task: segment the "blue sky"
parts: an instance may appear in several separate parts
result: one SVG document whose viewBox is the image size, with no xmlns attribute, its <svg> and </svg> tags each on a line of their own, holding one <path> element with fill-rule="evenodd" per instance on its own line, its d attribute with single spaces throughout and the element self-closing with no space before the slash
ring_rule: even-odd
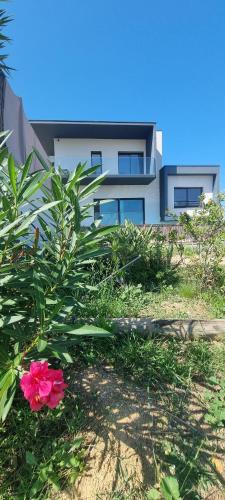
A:
<svg viewBox="0 0 225 500">
<path fill-rule="evenodd" d="M 14 92 L 23 97 L 26 113 L 30 119 L 47 119 L 155 121 L 164 133 L 163 164 L 220 164 L 222 168 L 222 188 L 225 189 L 225 0 L 63 0 L 12 0 L 5 6 L 14 19 L 8 30 L 12 42 L 8 49 L 10 65 L 16 68 L 10 79 Z"/>
</svg>

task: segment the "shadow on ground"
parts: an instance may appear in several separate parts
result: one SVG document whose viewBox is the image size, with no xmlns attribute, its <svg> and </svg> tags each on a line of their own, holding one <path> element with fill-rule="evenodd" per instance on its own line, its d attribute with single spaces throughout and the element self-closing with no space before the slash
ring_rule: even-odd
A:
<svg viewBox="0 0 225 500">
<path fill-rule="evenodd" d="M 157 392 L 145 391 L 134 384 L 125 382 L 109 367 L 89 368 L 76 375 L 75 391 L 82 395 L 85 412 L 88 414 L 87 425 L 84 434 L 86 445 L 86 468 L 73 489 L 60 498 L 73 498 L 85 500 L 120 498 L 144 498 L 144 492 L 159 482 L 162 472 L 170 475 L 176 473 L 182 488 L 182 498 L 194 499 L 193 489 L 202 482 L 202 494 L 197 498 L 207 498 L 212 493 L 211 500 L 224 499 L 219 481 L 223 481 L 223 471 L 219 466 L 224 448 L 224 436 L 214 433 L 204 421 L 204 408 L 201 401 L 201 387 L 194 393 L 186 389 L 171 389 L 171 387 L 159 387 Z M 211 489 L 204 493 L 204 489 L 209 485 L 209 481 L 214 484 Z M 122 495 L 116 497 L 116 493 Z"/>
</svg>

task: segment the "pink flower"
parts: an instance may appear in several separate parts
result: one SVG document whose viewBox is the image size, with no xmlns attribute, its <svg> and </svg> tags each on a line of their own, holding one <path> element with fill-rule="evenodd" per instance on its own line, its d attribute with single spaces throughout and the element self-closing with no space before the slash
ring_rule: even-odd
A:
<svg viewBox="0 0 225 500">
<path fill-rule="evenodd" d="M 45 405 L 52 409 L 55 408 L 64 397 L 64 390 L 68 385 L 64 383 L 63 374 L 62 370 L 56 370 L 48 367 L 48 362 L 33 361 L 30 365 L 30 370 L 21 377 L 20 386 L 24 394 L 25 399 L 29 400 L 31 411 L 38 411 Z"/>
</svg>

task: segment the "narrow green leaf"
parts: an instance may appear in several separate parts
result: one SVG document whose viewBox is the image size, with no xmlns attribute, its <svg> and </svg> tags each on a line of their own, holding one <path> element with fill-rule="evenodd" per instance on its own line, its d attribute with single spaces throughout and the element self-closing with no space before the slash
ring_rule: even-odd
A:
<svg viewBox="0 0 225 500">
<path fill-rule="evenodd" d="M 20 314 L 16 314 L 18 315 L 9 315 L 0 318 L 0 328 L 2 328 L 14 323 L 21 321 L 23 318 L 24 320 L 24 316 Z"/>
<path fill-rule="evenodd" d="M 9 412 L 13 402 L 15 396 L 17 384 L 16 383 L 16 376 L 15 372 L 12 372 L 12 375 L 10 385 L 3 395 L 0 399 L 0 417 L 3 422 L 4 422 Z"/>
<path fill-rule="evenodd" d="M 52 167 L 50 163 L 49 164 L 45 162 L 45 161 L 39 151 L 35 148 L 33 148 L 33 151 L 43 168 L 47 171 L 51 170 Z"/>
<path fill-rule="evenodd" d="M 44 324 L 45 318 L 45 298 L 43 284 L 39 271 L 34 270 L 33 273 L 34 293 L 36 309 L 36 312 L 40 323 L 41 331 L 43 331 Z"/>
<path fill-rule="evenodd" d="M 17 192 L 16 180 L 17 180 L 15 165 L 15 163 L 12 155 L 10 153 L 8 160 L 8 169 L 10 180 L 14 195 L 16 196 Z"/>
<path fill-rule="evenodd" d="M 96 191 L 96 189 L 100 186 L 102 182 L 105 178 L 106 177 L 108 172 L 105 172 L 99 176 L 87 185 L 80 193 L 80 199 L 82 199 L 88 196 L 89 196 Z"/>
<path fill-rule="evenodd" d="M 62 332 L 67 334 L 67 335 L 88 336 L 93 336 L 97 337 L 111 336 L 113 335 L 109 332 L 101 328 L 93 326 L 94 325 L 85 325 L 79 328 L 77 328 L 74 326 L 63 324 L 55 323 L 55 321 L 52 325 L 51 330 L 55 332 Z"/>
<path fill-rule="evenodd" d="M 33 158 L 33 154 L 32 151 L 26 160 L 26 161 L 24 165 L 22 170 L 22 174 L 20 183 L 20 187 L 19 189 L 21 190 L 30 170 L 30 169 L 32 162 Z"/>
<path fill-rule="evenodd" d="M 28 181 L 28 186 L 26 183 L 23 187 L 20 193 L 20 198 L 21 196 L 24 200 L 29 198 L 38 191 L 51 175 L 50 171 L 46 173 L 45 172 L 44 176 L 42 171 L 40 172 L 36 172 L 32 177 L 31 181 L 32 182 Z"/>
</svg>

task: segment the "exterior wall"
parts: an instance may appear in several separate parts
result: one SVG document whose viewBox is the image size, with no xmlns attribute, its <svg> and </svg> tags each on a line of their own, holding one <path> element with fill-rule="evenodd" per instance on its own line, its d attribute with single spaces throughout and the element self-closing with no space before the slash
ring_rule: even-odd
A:
<svg viewBox="0 0 225 500">
<path fill-rule="evenodd" d="M 128 151 L 141 152 L 146 155 L 146 140 L 102 139 L 55 139 L 54 143 L 55 153 L 55 166 L 61 165 L 63 169 L 67 169 L 72 170 L 78 161 L 87 161 L 90 165 L 91 157 L 91 151 L 102 151 L 102 171 L 109 170 L 110 174 L 118 175 L 118 152 Z M 152 153 L 155 158 L 156 172 L 156 178 L 148 185 L 102 185 L 98 190 L 94 198 L 100 199 L 104 198 L 108 199 L 115 198 L 144 198 L 145 210 L 145 224 L 155 223 L 159 223 L 160 219 L 159 176 L 158 172 L 162 165 L 162 141 L 161 132 L 156 132 Z M 93 209 L 92 212 L 92 217 L 86 220 L 85 225 L 89 225 L 93 219 Z M 88 198 L 87 202 L 93 201 L 93 198 Z"/>
<path fill-rule="evenodd" d="M 133 152 L 143 152 L 144 156 L 146 156 L 146 140 L 102 139 L 54 139 L 55 157 L 55 166 L 61 165 L 63 169 L 67 169 L 72 170 L 77 163 L 87 161 L 89 167 L 91 162 L 91 151 L 102 151 L 102 168 L 103 172 L 107 170 L 113 175 L 118 174 L 118 152 Z"/>
<path fill-rule="evenodd" d="M 201 187 L 203 192 L 208 200 L 213 198 L 214 185 L 213 187 L 213 175 L 181 175 L 170 175 L 168 178 L 168 212 L 178 215 L 184 211 L 191 215 L 197 208 L 174 208 L 174 187 Z"/>
<path fill-rule="evenodd" d="M 85 199 L 85 203 L 93 201 L 93 198 L 98 199 L 128 198 L 144 198 L 145 212 L 145 223 L 148 224 L 155 223 L 155 224 L 159 223 L 160 219 L 159 188 L 159 177 L 157 177 L 151 184 L 147 185 L 141 185 L 133 186 L 135 185 L 114 186 L 104 185 L 100 187 L 92 199 L 89 197 L 87 201 Z M 85 225 L 89 225 L 93 219 L 93 209 L 92 212 L 92 218 L 86 220 Z"/>
</svg>

